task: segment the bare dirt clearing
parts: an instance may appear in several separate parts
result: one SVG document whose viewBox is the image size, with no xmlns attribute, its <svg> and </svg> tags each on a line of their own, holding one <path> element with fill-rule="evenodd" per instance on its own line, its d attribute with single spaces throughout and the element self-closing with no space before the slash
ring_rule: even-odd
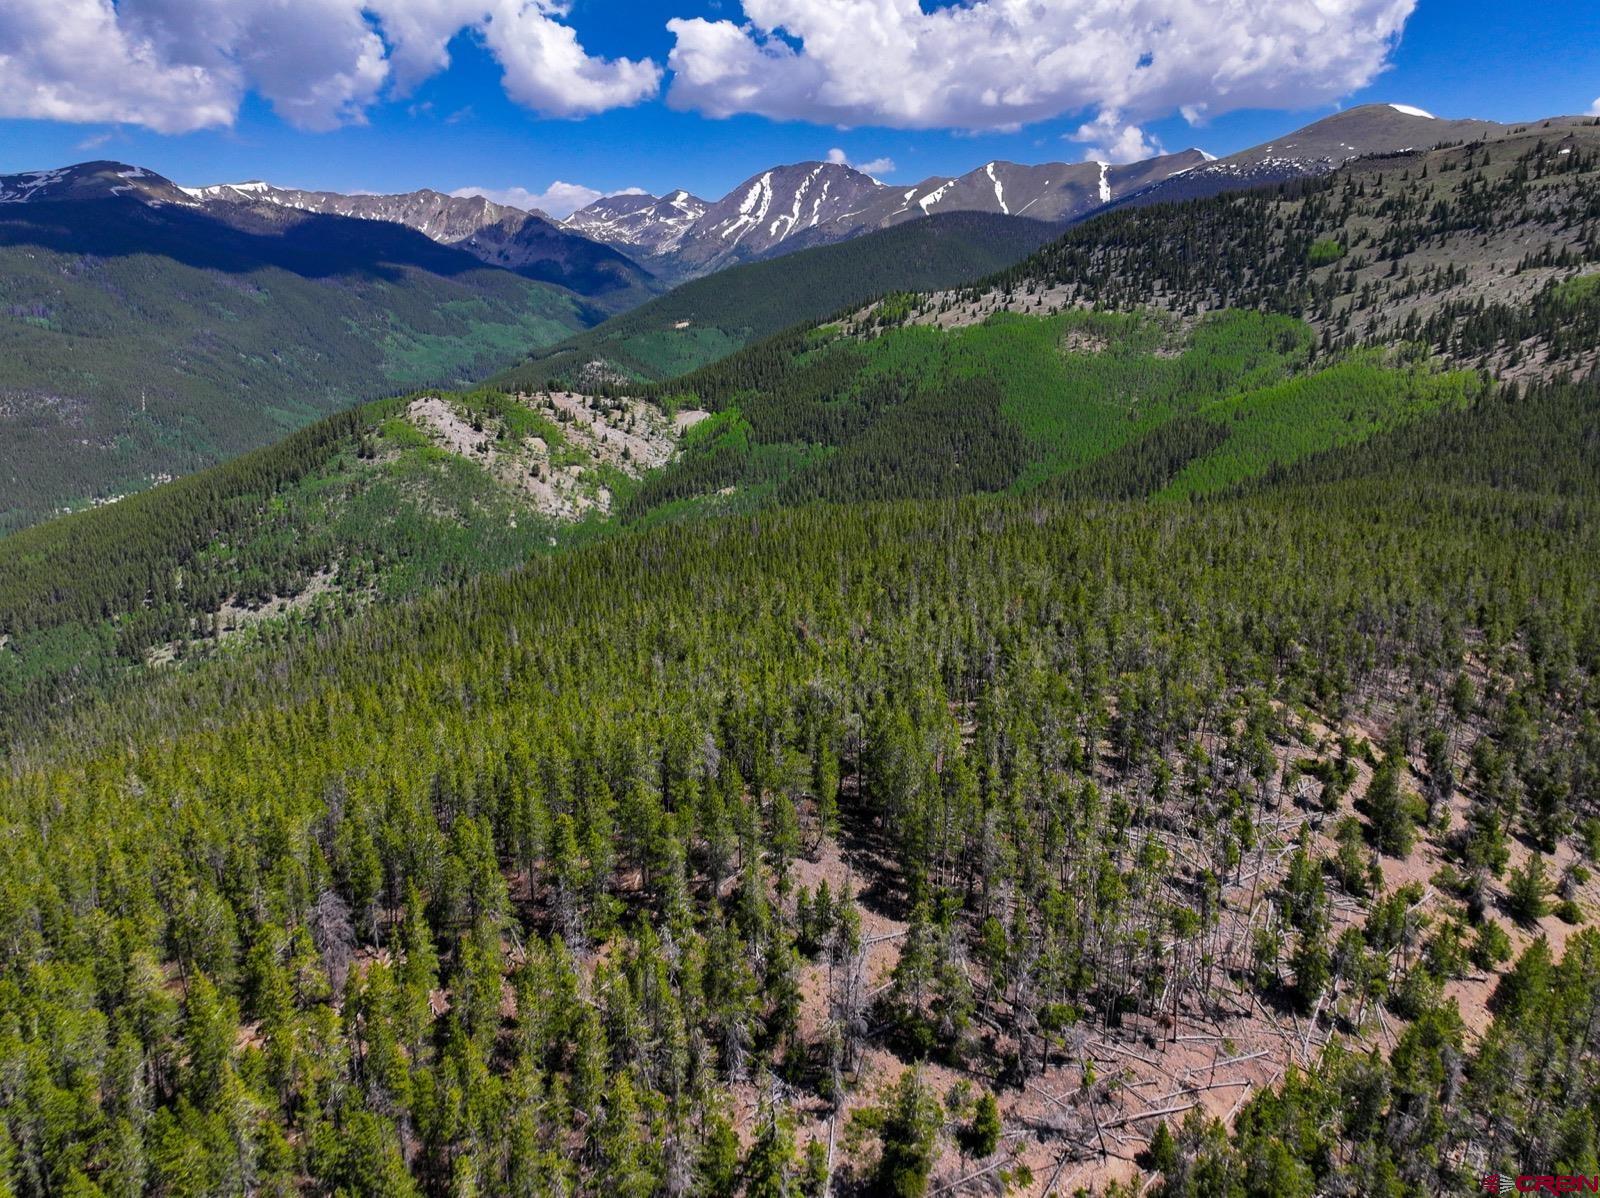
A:
<svg viewBox="0 0 1600 1198">
<path fill-rule="evenodd" d="M 479 465 L 506 487 L 529 498 L 538 514 L 565 521 L 580 519 L 591 513 L 606 514 L 613 506 L 617 484 L 665 464 L 675 452 L 679 435 L 707 414 L 687 410 L 670 419 L 659 409 L 643 400 L 602 398 L 570 392 L 546 392 L 516 396 L 516 403 L 529 413 L 540 432 L 518 434 L 514 421 L 494 419 L 438 397 L 419 398 L 407 408 L 407 419 L 443 449 Z"/>
</svg>

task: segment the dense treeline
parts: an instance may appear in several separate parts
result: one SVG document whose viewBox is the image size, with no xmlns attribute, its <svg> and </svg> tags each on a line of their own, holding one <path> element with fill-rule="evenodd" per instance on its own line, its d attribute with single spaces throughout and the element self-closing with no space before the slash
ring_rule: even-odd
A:
<svg viewBox="0 0 1600 1198">
<path fill-rule="evenodd" d="M 16 1193 L 823 1193 L 828 1184 L 918 1195 L 946 1154 L 997 1162 L 998 1128 L 1031 1078 L 1081 1070 L 1092 1103 L 1110 1094 L 1085 1068 L 1094 1043 L 1176 1034 L 1167 1024 L 1258 1001 L 1309 1027 L 1361 1036 L 1386 1010 L 1406 1029 L 1386 1064 L 1355 1052 L 1252 1103 L 1233 1144 L 1197 1120 L 1151 1145 L 1170 1194 L 1460 1191 L 1477 1168 L 1543 1172 L 1590 1161 L 1598 1123 L 1592 1086 L 1525 1081 L 1549 1060 L 1591 1077 L 1597 1054 L 1592 936 L 1572 940 L 1563 966 L 1535 941 L 1501 983 L 1495 1025 L 1471 1058 L 1440 992 L 1444 979 L 1506 965 L 1506 925 L 1588 892 L 1561 860 L 1592 853 L 1600 775 L 1596 392 L 1594 387 L 1521 394 L 1481 424 L 1445 415 L 1438 444 L 1407 428 L 1306 464 L 1296 484 L 1193 505 L 1067 504 L 1041 499 L 808 507 L 622 536 L 251 657 L 221 661 L 62 723 L 0 779 L 0 1077 L 7 1179 Z M 1430 908 L 1374 870 L 1425 840 L 1444 854 L 1453 877 Z M 941 1107 L 924 1074 L 875 1090 L 866 1057 L 883 1050 L 965 1072 L 973 1085 Z M 887 976 L 870 975 L 868 919 L 900 927 Z M 1338 730 L 1362 712 L 1377 740 Z M 1541 468 L 1567 493 L 1539 494 Z"/>
<path fill-rule="evenodd" d="M 1197 459 L 1220 448 L 1228 439 L 1229 431 L 1226 425 L 1195 415 L 1180 417 L 1160 426 L 1145 437 L 1114 450 L 1080 470 L 1062 478 L 1054 489 L 1071 498 L 1134 499 L 1151 495 L 1165 488 L 1182 469 Z"/>
<path fill-rule="evenodd" d="M 404 397 L 329 418 L 276 445 L 118 503 L 28 529 L 0 541 L 0 742 L 46 722 L 87 695 L 138 687 L 149 670 L 219 652 L 245 652 L 257 641 L 293 636 L 297 625 L 321 623 L 368 602 L 400 600 L 472 573 L 509 568 L 588 528 L 560 529 L 526 492 L 472 460 L 436 446 L 408 415 Z M 563 463 L 571 457 L 559 429 L 496 393 L 446 394 L 445 399 L 479 424 L 486 440 L 539 435 Z M 599 469 L 596 478 L 615 487 L 620 473 Z"/>
<path fill-rule="evenodd" d="M 328 548 L 309 538 L 259 535 L 275 496 L 317 472 L 353 445 L 358 434 L 386 404 L 326 418 L 272 446 L 113 504 L 50 521 L 0 539 L 0 732 L 6 739 L 127 674 L 152 646 L 191 635 L 195 623 L 237 597 L 261 599 L 297 593 L 311 574 L 328 564 Z"/>
<path fill-rule="evenodd" d="M 1005 490 L 1017 480 L 1034 457 L 1031 444 L 1003 412 L 1004 391 L 994 379 L 976 379 L 959 386 L 920 390 L 902 402 L 891 402 L 889 410 L 822 463 L 788 477 L 776 491 L 778 502 L 796 504 L 815 500 L 847 501 L 869 495 L 875 499 L 944 498 Z"/>
<path fill-rule="evenodd" d="M 1444 410 L 1429 420 L 1409 423 L 1365 445 L 1360 452 L 1338 451 L 1309 456 L 1296 464 L 1271 470 L 1266 483 L 1315 483 L 1369 479 L 1400 480 L 1418 470 L 1417 487 L 1431 487 L 1438 475 L 1463 488 L 1482 488 L 1497 494 L 1546 495 L 1552 503 L 1595 496 L 1597 481 L 1587 465 L 1600 437 L 1600 379 L 1577 385 L 1503 386 L 1487 391 L 1471 406 Z"/>
<path fill-rule="evenodd" d="M 271 446 L 102 509 L 68 516 L 0 540 L 0 631 L 12 636 L 71 622 L 94 622 L 146 608 L 165 610 L 179 585 L 188 591 L 184 599 L 203 611 L 226 595 L 194 593 L 204 585 L 191 577 L 178 581 L 189 561 L 215 539 L 227 538 L 258 515 L 259 506 L 279 488 L 314 471 L 384 413 L 402 406 L 401 400 L 330 416 Z"/>
</svg>

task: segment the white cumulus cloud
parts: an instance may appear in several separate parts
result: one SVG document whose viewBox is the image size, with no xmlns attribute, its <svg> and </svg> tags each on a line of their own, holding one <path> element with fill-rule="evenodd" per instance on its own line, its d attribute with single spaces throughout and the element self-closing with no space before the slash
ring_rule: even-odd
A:
<svg viewBox="0 0 1600 1198">
<path fill-rule="evenodd" d="M 134 122 L 166 133 L 230 123 L 241 97 L 237 70 L 220 73 L 165 55 L 155 40 L 120 15 L 109 0 L 9 0 L 0 6 L 0 116 L 72 121 Z"/>
<path fill-rule="evenodd" d="M 1600 116 L 1600 98 L 1596 98 L 1592 106 L 1590 111 L 1592 115 Z"/>
<path fill-rule="evenodd" d="M 1084 154 L 1085 160 L 1116 164 L 1139 162 L 1162 154 L 1164 150 L 1159 140 L 1145 133 L 1139 126 L 1124 122 L 1116 109 L 1104 110 L 1092 121 L 1082 125 L 1069 138 L 1074 141 L 1092 143 Z"/>
<path fill-rule="evenodd" d="M 744 21 L 675 18 L 667 23 L 676 40 L 667 63 L 674 73 L 668 100 L 676 106 L 720 117 L 749 113 L 852 127 L 1002 129 L 1085 110 L 1119 114 L 1130 124 L 1181 109 L 1212 115 L 1247 107 L 1304 108 L 1357 90 L 1381 72 L 1417 0 L 978 0 L 925 12 L 919 0 L 743 0 Z"/>
<path fill-rule="evenodd" d="M 448 65 L 448 43 L 462 30 L 478 34 L 501 67 L 505 90 L 514 101 L 550 117 L 577 117 L 646 100 L 659 92 L 662 69 L 649 60 L 607 59 L 587 54 L 570 24 L 563 0 L 115 0 L 0 0 L 0 116 L 134 124 L 170 134 L 233 124 L 246 93 L 260 94 L 289 124 L 317 131 L 363 120 L 368 107 L 390 92 L 404 92 Z"/>
<path fill-rule="evenodd" d="M 448 42 L 464 28 L 478 32 L 502 69 L 504 89 L 514 101 L 548 116 L 575 117 L 637 103 L 657 94 L 663 72 L 655 62 L 593 57 L 585 53 L 572 26 L 560 22 L 569 7 L 560 0 L 369 0 L 390 42 L 397 85 L 405 90 L 449 65 Z"/>
<path fill-rule="evenodd" d="M 481 196 L 496 203 L 528 211 L 539 209 L 561 220 L 601 198 L 612 195 L 634 195 L 647 194 L 640 188 L 628 188 L 612 192 L 604 192 L 587 186 L 557 180 L 542 192 L 536 193 L 522 187 L 490 188 L 473 186 L 456 189 L 449 194 L 458 197 Z"/>
<path fill-rule="evenodd" d="M 895 172 L 896 166 L 892 158 L 885 156 L 858 163 L 852 162 L 843 148 L 833 148 L 828 151 L 827 161 L 834 164 L 850 166 L 854 169 L 875 178 L 883 177 Z"/>
</svg>

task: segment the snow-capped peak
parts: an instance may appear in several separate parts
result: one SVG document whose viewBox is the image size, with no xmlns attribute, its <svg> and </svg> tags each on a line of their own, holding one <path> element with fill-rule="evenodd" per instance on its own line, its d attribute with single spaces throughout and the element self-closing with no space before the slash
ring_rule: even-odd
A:
<svg viewBox="0 0 1600 1198">
<path fill-rule="evenodd" d="M 47 194 L 50 188 L 61 181 L 66 175 L 65 169 L 28 171 L 0 181 L 0 203 L 23 202 Z"/>
<path fill-rule="evenodd" d="M 641 251 L 652 254 L 668 253 L 676 248 L 687 231 L 706 211 L 707 203 L 680 187 L 660 197 L 642 193 L 626 193 L 602 198 L 570 215 L 562 222 L 565 227 L 593 240 L 634 253 Z"/>
<path fill-rule="evenodd" d="M 131 197 L 153 206 L 171 203 L 189 204 L 168 179 L 142 168 L 112 161 L 96 161 L 64 167 L 24 172 L 16 175 L 0 176 L 0 203 L 17 203 L 51 200 L 95 200 L 116 197 Z"/>
</svg>

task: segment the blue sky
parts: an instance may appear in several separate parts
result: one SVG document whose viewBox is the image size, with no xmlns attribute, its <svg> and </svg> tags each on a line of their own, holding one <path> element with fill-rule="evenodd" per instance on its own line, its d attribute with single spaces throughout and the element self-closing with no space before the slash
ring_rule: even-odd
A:
<svg viewBox="0 0 1600 1198">
<path fill-rule="evenodd" d="M 1218 59 L 1235 51 L 1228 32 L 1205 28 L 1207 0 L 1170 0 L 1171 18 L 1182 36 L 1114 70 L 1094 61 L 1140 48 L 1109 27 L 1099 48 L 1083 49 L 1065 32 L 1055 47 L 1048 27 L 1005 24 L 1028 0 L 971 0 L 937 5 L 977 23 L 940 30 L 932 0 L 813 0 L 655 0 L 480 0 L 480 4 L 530 4 L 538 10 L 521 43 L 491 42 L 465 0 L 461 27 L 448 39 L 449 67 L 406 65 L 396 31 L 412 0 L 385 0 L 391 25 L 360 15 L 391 47 L 387 62 L 321 60 L 295 42 L 300 24 L 326 46 L 317 26 L 344 0 L 292 0 L 308 13 L 293 29 L 195 30 L 195 7 L 220 0 L 59 0 L 5 0 L 0 13 L 0 63 L 44 39 L 25 11 L 37 3 L 40 22 L 82 10 L 84 46 L 103 45 L 108 29 L 169 56 L 176 82 L 138 93 L 101 84 L 105 62 L 77 65 L 71 42 L 0 71 L 0 95 L 50 91 L 51 106 L 1 105 L 0 174 L 104 156 L 141 164 L 189 185 L 258 177 L 285 185 L 371 191 L 475 187 L 543 193 L 557 179 L 596 191 L 685 188 L 714 199 L 763 166 L 844 152 L 852 163 L 894 163 L 881 177 L 904 182 L 967 170 L 995 158 L 1031 162 L 1197 145 L 1217 155 L 1263 141 L 1336 108 L 1373 100 L 1406 102 L 1445 115 L 1510 120 L 1589 110 L 1600 102 L 1600 4 L 1561 0 L 1512 6 L 1473 0 L 1349 0 L 1347 20 L 1309 44 L 1313 56 L 1342 39 L 1333 61 L 1305 67 L 1305 47 L 1280 61 L 1248 62 L 1226 87 L 1211 78 Z M 337 113 L 295 107 L 296 89 L 321 94 L 320 69 L 349 93 Z M 1281 12 L 1312 4 L 1261 0 L 1257 46 L 1269 44 Z M 876 47 L 836 14 L 852 7 L 890 41 Z M 1020 77 L 1029 81 L 997 111 L 1019 117 L 1014 123 L 983 107 Z M 985 64 L 980 48 L 1014 35 L 1010 56 Z M 178 91 L 196 70 L 212 72 L 205 94 Z M 1184 104 L 1218 113 L 1193 125 L 1177 111 Z M 1045 0 L 1066 29 L 1074 0 Z M 210 127 L 178 129 L 204 103 Z M 922 40 L 897 63 L 896 37 Z M 896 13 L 902 33 L 882 33 L 882 15 Z M 1162 0 L 1129 2 L 1164 19 Z M 580 115 L 550 115 L 539 107 L 582 110 Z M 1371 34 L 1386 21 L 1399 39 Z M 1168 76 L 1148 85 L 1152 62 Z M 928 73 L 905 63 L 940 63 Z"/>
</svg>

